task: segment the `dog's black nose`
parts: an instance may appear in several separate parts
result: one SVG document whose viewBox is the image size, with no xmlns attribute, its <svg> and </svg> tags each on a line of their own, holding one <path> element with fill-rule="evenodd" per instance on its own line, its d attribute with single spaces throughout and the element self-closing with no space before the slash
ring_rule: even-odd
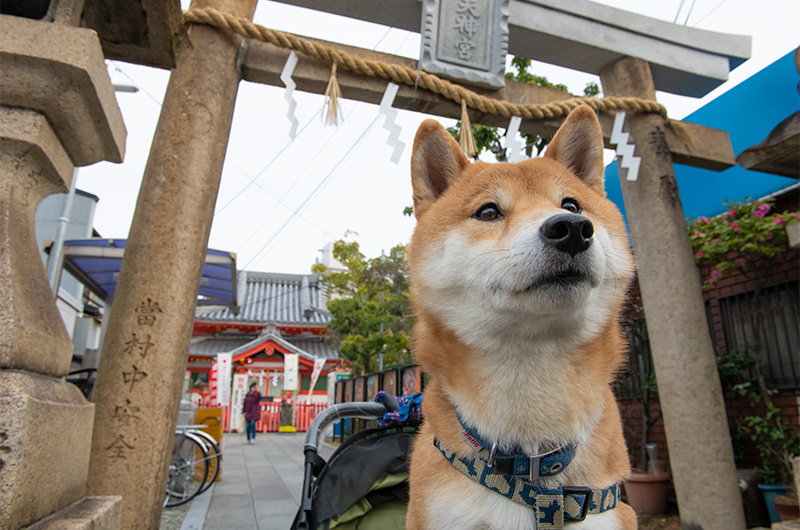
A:
<svg viewBox="0 0 800 530">
<path fill-rule="evenodd" d="M 581 215 L 573 213 L 566 213 L 556 215 L 546 220 L 542 225 L 540 229 L 543 241 L 561 251 L 567 252 L 572 256 L 589 248 L 592 242 L 593 226 L 590 220 Z"/>
</svg>

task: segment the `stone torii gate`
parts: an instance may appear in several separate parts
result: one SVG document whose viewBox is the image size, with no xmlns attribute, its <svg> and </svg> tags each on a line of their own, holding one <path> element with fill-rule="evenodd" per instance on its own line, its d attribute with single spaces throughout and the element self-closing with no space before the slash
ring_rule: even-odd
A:
<svg viewBox="0 0 800 530">
<path fill-rule="evenodd" d="M 683 528 L 741 529 L 745 527 L 722 393 L 706 319 L 701 286 L 688 238 L 673 166 L 675 162 L 719 171 L 734 164 L 728 133 L 688 123 L 671 121 L 651 112 L 631 116 L 629 128 L 641 161 L 638 181 L 621 181 L 658 381 L 673 474 Z M 598 74 L 606 97 L 635 97 L 654 102 L 656 88 L 698 97 L 726 80 L 730 65 L 738 65 L 749 56 L 749 38 L 717 34 L 676 26 L 584 1 L 554 2 L 516 0 L 511 2 L 509 52 Z M 239 32 L 274 44 L 248 40 L 243 62 L 243 79 L 280 86 L 280 69 L 289 55 L 288 47 L 305 51 L 314 46 L 289 44 L 262 31 L 237 28 Z M 393 3 L 391 10 L 375 2 L 332 3 L 316 0 L 279 0 L 288 3 L 412 30 L 419 26 L 420 2 L 410 1 Z M 293 77 L 299 89 L 322 94 L 327 84 L 329 62 L 314 59 L 348 52 L 361 59 L 416 68 L 415 61 L 330 43 L 318 43 L 334 50 L 299 62 Z M 458 102 L 415 90 L 415 86 L 403 86 L 393 106 L 454 118 L 460 117 Z M 533 103 L 563 102 L 572 96 L 552 90 L 508 81 L 500 91 L 475 91 L 497 99 Z M 386 81 L 342 72 L 339 76 L 343 94 L 364 101 L 379 102 Z M 520 130 L 551 136 L 562 122 L 562 118 L 525 121 Z M 507 116 L 484 109 L 472 120 L 486 125 L 508 126 Z M 189 19 L 231 28 L 223 19 L 190 14 Z M 612 117 L 605 113 L 600 115 L 605 142 L 610 139 Z M 551 28 L 571 28 L 572 34 L 553 34 Z M 356 61 L 347 61 L 349 68 L 359 71 Z M 515 32 L 528 38 L 513 39 Z M 403 76 L 386 75 L 394 81 Z"/>
<path fill-rule="evenodd" d="M 170 68 L 169 57 L 177 56 L 142 184 L 103 347 L 94 395 L 95 418 L 87 486 L 89 495 L 123 496 L 122 524 L 123 528 L 154 528 L 158 522 L 196 298 L 239 80 L 280 85 L 280 71 L 290 52 L 282 47 L 241 36 L 198 23 L 189 27 L 190 50 L 178 26 L 148 34 L 147 28 L 161 17 L 173 21 L 177 3 L 142 0 L 134 4 L 127 31 L 99 33 L 107 57 Z M 720 170 L 735 164 L 727 132 L 667 119 L 656 113 L 629 115 L 629 126 L 642 162 L 638 181 L 622 184 L 657 371 L 674 478 L 684 528 L 743 529 L 744 524 L 723 403 L 703 307 L 699 277 L 692 258 L 674 176 L 673 162 Z M 635 96 L 655 103 L 655 88 L 699 96 L 725 80 L 729 68 L 749 56 L 749 40 L 684 28 L 578 0 L 565 1 L 511 0 L 509 52 L 599 74 L 606 96 Z M 418 31 L 421 7 L 415 0 L 330 2 L 299 0 L 288 2 Z M 460 117 L 462 103 L 412 86 L 401 86 L 393 106 L 453 118 Z M 567 103 L 572 95 L 508 80 L 503 89 L 474 91 L 489 100 L 523 102 L 527 105 Z M 345 97 L 378 103 L 384 92 L 386 80 L 358 75 L 340 64 L 339 81 Z M 322 94 L 327 84 L 331 62 L 301 55 L 293 77 L 299 89 Z M 213 8 L 244 23 L 253 18 L 256 0 L 194 0 L 191 11 Z M 318 41 L 333 49 L 385 63 L 416 68 L 416 61 Z M 523 121 L 521 131 L 551 135 L 563 120 L 563 113 L 548 119 Z M 509 116 L 489 113 L 478 104 L 471 117 L 476 122 L 505 128 Z M 43 373 L 12 348 L 10 356 L 2 349 L 2 369 L 19 367 Z M 105 20 L 94 1 L 86 0 L 85 24 Z M 600 114 L 605 140 L 611 135 L 612 112 Z M 574 35 L 548 33 L 548 27 L 573 28 Z M 11 267 L 20 276 L 27 262 L 20 258 Z M 12 203 L 15 194 L 0 189 Z M 32 305 L 23 293 L 18 303 Z M 57 325 L 48 313 L 49 328 Z"/>
</svg>

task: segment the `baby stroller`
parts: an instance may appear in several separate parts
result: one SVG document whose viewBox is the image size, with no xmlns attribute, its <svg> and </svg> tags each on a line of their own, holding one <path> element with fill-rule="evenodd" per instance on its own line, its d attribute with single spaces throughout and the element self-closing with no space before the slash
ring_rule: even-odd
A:
<svg viewBox="0 0 800 530">
<path fill-rule="evenodd" d="M 415 431 L 420 422 L 422 394 L 393 398 L 381 392 L 374 403 L 364 402 L 337 404 L 326 409 L 316 417 L 307 431 L 304 443 L 305 461 L 301 504 L 292 526 L 292 530 L 329 530 L 404 529 L 408 497 L 408 476 L 411 452 Z M 378 419 L 378 428 L 358 432 L 347 439 L 325 462 L 318 454 L 320 440 L 326 427 L 337 421 L 346 418 Z"/>
</svg>

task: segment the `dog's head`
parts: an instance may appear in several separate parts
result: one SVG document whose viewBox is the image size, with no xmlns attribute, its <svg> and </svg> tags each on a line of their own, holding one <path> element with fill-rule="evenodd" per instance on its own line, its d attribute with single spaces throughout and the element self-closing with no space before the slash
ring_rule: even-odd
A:
<svg viewBox="0 0 800 530">
<path fill-rule="evenodd" d="M 591 108 L 581 107 L 571 113 L 548 146 L 545 157 L 512 164 L 470 163 L 454 140 L 438 122 L 429 119 L 420 126 L 415 139 L 411 165 L 415 213 L 418 223 L 409 250 L 413 295 L 419 312 L 432 315 L 472 347 L 494 347 L 496 342 L 543 340 L 550 338 L 563 343 L 566 334 L 578 340 L 589 340 L 609 319 L 623 298 L 633 269 L 624 224 L 616 206 L 605 197 L 603 185 L 603 142 L 599 124 Z"/>
</svg>

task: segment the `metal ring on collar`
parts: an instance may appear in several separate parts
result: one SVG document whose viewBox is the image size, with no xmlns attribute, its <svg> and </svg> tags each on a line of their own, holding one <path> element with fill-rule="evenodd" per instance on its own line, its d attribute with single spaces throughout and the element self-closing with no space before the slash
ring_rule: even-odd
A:
<svg viewBox="0 0 800 530">
<path fill-rule="evenodd" d="M 494 467 L 494 462 L 496 454 L 498 450 L 498 445 L 497 443 L 493 443 L 487 462 L 490 467 Z"/>
<path fill-rule="evenodd" d="M 540 478 L 540 462 L 542 458 L 558 452 L 565 448 L 567 445 L 563 445 L 553 450 L 533 456 L 529 456 L 529 479 L 532 483 Z M 554 474 L 562 468 L 560 467 L 553 472 L 553 468 L 557 465 L 564 466 L 559 462 L 550 467 L 550 471 Z"/>
</svg>

